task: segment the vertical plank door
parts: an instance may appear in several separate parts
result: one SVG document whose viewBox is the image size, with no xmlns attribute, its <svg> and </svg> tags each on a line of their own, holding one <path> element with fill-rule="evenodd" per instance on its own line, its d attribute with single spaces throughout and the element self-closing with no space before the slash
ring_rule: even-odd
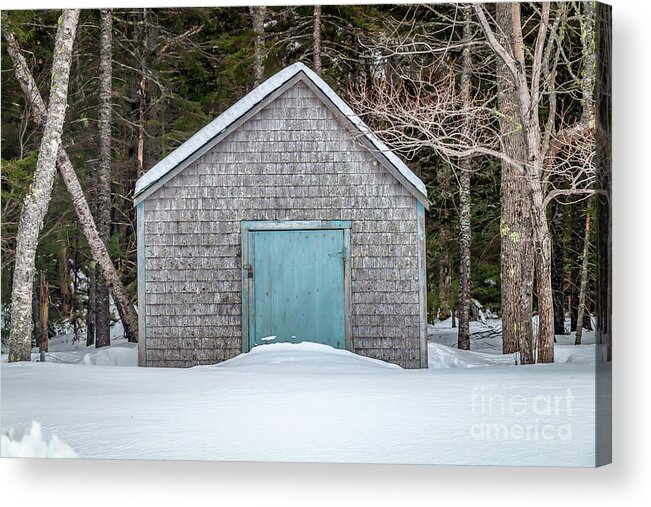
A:
<svg viewBox="0 0 651 507">
<path fill-rule="evenodd" d="M 253 244 L 250 250 L 250 262 L 253 268 L 253 287 L 252 346 L 269 343 L 309 341 L 328 345 L 341 349 L 345 348 L 344 251 L 344 231 L 340 229 L 325 230 L 298 230 L 256 231 L 252 233 Z"/>
</svg>

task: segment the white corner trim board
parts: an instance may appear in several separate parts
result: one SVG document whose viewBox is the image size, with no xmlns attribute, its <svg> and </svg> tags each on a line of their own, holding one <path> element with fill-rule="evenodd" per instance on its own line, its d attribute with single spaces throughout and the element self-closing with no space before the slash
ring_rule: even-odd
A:
<svg viewBox="0 0 651 507">
<path fill-rule="evenodd" d="M 143 175 L 136 183 L 134 199 L 137 203 L 147 196 L 142 195 L 145 190 L 153 191 L 153 187 L 160 182 L 171 172 L 212 140 L 222 133 L 266 98 L 285 84 L 295 76 L 302 72 L 332 103 L 372 144 L 377 150 L 376 157 L 379 153 L 391 164 L 420 195 L 427 203 L 427 191 L 425 185 L 370 129 L 332 89 L 315 73 L 302 63 L 298 62 L 287 67 L 265 81 L 208 124 L 187 140 Z"/>
</svg>

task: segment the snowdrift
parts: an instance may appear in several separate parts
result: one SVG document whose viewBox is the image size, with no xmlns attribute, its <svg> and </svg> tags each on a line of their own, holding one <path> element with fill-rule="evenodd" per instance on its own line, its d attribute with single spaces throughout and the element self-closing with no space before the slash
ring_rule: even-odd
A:
<svg viewBox="0 0 651 507">
<path fill-rule="evenodd" d="M 82 360 L 84 364 L 98 366 L 129 366 L 133 367 L 137 366 L 138 358 L 137 344 L 123 344 L 125 345 L 107 347 L 98 349 L 94 349 L 84 355 Z"/>
<path fill-rule="evenodd" d="M 595 345 L 565 345 L 570 337 L 559 338 L 555 364 L 515 366 L 515 357 L 501 354 L 501 346 L 492 346 L 492 340 L 475 340 L 473 351 L 459 351 L 446 329 L 446 344 L 429 342 L 430 368 L 410 370 L 323 345 L 308 343 L 263 345 L 223 363 L 189 368 L 151 368 L 121 367 L 135 364 L 137 352 L 134 344 L 120 343 L 98 350 L 74 343 L 75 350 L 54 350 L 47 357 L 76 364 L 20 363 L 2 364 L 2 454 L 6 456 L 73 456 L 73 452 L 84 458 L 381 463 L 432 463 L 571 466 L 593 466 L 595 461 Z M 548 428 L 553 439 L 519 439 L 518 427 Z M 554 406 L 552 399 L 564 400 L 560 412 L 541 413 L 540 406 Z M 32 420 L 44 422 L 47 440 L 38 425 L 25 434 L 15 428 L 29 428 Z M 518 417 L 514 419 L 508 408 L 513 397 L 520 401 Z M 497 426 L 507 432 L 497 439 L 491 431 Z M 66 444 L 52 435 L 63 436 Z"/>
<path fill-rule="evenodd" d="M 292 371 L 319 372 L 344 370 L 349 372 L 355 370 L 365 371 L 369 369 L 394 369 L 403 370 L 400 366 L 379 360 L 366 357 L 344 350 L 336 349 L 327 345 L 307 342 L 299 343 L 283 343 L 267 344 L 254 347 L 250 352 L 243 354 L 213 366 L 217 368 L 260 369 L 272 368 L 277 370 L 291 368 Z"/>
<path fill-rule="evenodd" d="M 24 432 L 23 429 L 18 429 L 14 427 L 3 433 L 0 438 L 0 452 L 2 457 L 45 458 L 77 458 L 78 456 L 67 444 L 62 441 L 54 434 L 48 443 L 43 437 L 41 426 L 37 421 L 32 421 L 31 427 L 29 432 Z"/>
<path fill-rule="evenodd" d="M 455 368 L 470 368 L 492 366 L 502 366 L 515 365 L 517 360 L 517 355 L 513 355 L 509 354 L 505 355 L 462 350 L 452 348 L 441 344 L 430 342 L 428 345 L 428 365 L 430 369 Z"/>
</svg>

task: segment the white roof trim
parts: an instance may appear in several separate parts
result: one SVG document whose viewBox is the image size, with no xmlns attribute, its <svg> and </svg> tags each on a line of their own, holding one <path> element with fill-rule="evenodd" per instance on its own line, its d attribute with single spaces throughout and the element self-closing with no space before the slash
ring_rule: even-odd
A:
<svg viewBox="0 0 651 507">
<path fill-rule="evenodd" d="M 389 149 L 331 88 L 315 73 L 302 63 L 298 62 L 284 69 L 265 81 L 200 130 L 154 166 L 137 181 L 135 189 L 135 197 L 151 187 L 203 146 L 209 142 L 297 74 L 302 71 L 322 92 L 360 131 L 372 144 L 398 171 L 427 201 L 427 191 L 423 182 Z"/>
</svg>

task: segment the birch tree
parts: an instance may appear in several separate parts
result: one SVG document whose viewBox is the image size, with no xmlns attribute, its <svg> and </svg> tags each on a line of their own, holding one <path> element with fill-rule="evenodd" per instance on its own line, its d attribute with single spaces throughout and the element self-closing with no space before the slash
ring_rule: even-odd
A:
<svg viewBox="0 0 651 507">
<path fill-rule="evenodd" d="M 99 236 L 91 211 L 75 171 L 65 149 L 60 145 L 57 156 L 57 165 L 66 188 L 69 194 L 83 233 L 88 242 L 93 259 L 101 271 L 102 276 L 108 285 L 115 302 L 123 324 L 126 338 L 131 341 L 137 341 L 138 319 L 134 308 L 107 251 L 106 247 Z M 15 76 L 31 109 L 33 120 L 40 126 L 45 125 L 48 114 L 47 108 L 24 58 L 13 33 L 7 28 L 6 13 L 3 13 L 2 33 L 7 43 L 7 51 L 13 63 Z"/>
<path fill-rule="evenodd" d="M 79 9 L 65 10 L 60 19 L 55 42 L 48 116 L 45 125 L 32 185 L 25 200 L 20 219 L 16 243 L 15 265 L 12 292 L 11 327 L 9 342 L 9 362 L 31 360 L 32 321 L 32 304 L 36 249 L 38 240 L 50 199 L 56 171 L 57 155 L 59 151 L 67 103 L 68 86 L 73 47 L 79 15 Z"/>
</svg>

